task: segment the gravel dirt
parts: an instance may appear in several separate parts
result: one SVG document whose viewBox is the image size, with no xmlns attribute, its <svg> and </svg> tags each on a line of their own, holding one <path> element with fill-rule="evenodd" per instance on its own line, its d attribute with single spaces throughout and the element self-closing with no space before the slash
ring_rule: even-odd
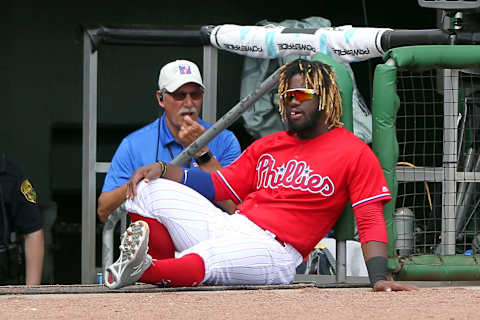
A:
<svg viewBox="0 0 480 320">
<path fill-rule="evenodd" d="M 291 289 L 186 291 L 75 293 L 60 294 L 53 291 L 46 293 L 8 293 L 6 289 L 0 296 L 0 319 L 154 319 L 311 319 L 359 319 L 386 319 L 390 320 L 401 319 L 444 319 L 448 320 L 473 319 L 480 319 L 480 287 L 475 286 L 455 287 L 441 287 L 421 288 L 417 291 L 407 292 L 373 292 L 368 288 L 321 288 L 305 286 Z"/>
</svg>

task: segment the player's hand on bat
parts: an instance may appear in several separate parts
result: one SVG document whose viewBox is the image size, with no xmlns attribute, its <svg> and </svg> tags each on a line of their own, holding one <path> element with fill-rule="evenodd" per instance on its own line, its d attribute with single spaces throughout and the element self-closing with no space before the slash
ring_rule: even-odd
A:
<svg viewBox="0 0 480 320">
<path fill-rule="evenodd" d="M 206 130 L 201 124 L 194 120 L 188 115 L 186 115 L 182 124 L 181 124 L 177 139 L 184 147 L 188 146 L 201 136 Z"/>
<path fill-rule="evenodd" d="M 404 284 L 394 281 L 384 280 L 380 280 L 375 283 L 373 287 L 373 291 L 388 291 L 386 292 L 395 291 L 410 291 L 417 290 L 419 289 L 415 286 L 410 284 Z"/>
<path fill-rule="evenodd" d="M 147 184 L 150 180 L 155 179 L 160 177 L 162 172 L 162 167 L 157 163 L 152 163 L 152 164 L 141 167 L 134 171 L 132 177 L 128 180 L 127 185 L 126 199 L 133 200 L 136 195 L 136 187 L 137 183 L 143 179 Z"/>
</svg>

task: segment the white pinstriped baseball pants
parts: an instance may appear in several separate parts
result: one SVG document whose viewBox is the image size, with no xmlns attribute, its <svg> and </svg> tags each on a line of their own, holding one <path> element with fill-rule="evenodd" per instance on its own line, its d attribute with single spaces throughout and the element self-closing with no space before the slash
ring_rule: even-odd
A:
<svg viewBox="0 0 480 320">
<path fill-rule="evenodd" d="M 156 219 L 166 227 L 171 237 L 176 250 L 180 252 L 179 257 L 194 252 L 203 258 L 205 266 L 205 277 L 202 283 L 220 285 L 245 284 L 286 284 L 292 282 L 296 272 L 296 268 L 302 261 L 302 255 L 289 244 L 282 245 L 275 239 L 273 234 L 260 228 L 243 215 L 239 214 L 228 215 L 215 206 L 208 200 L 192 189 L 181 184 L 164 179 L 157 179 L 146 183 L 142 180 L 137 186 L 137 195 L 134 200 L 126 200 L 126 206 L 127 210 L 149 218 Z"/>
</svg>

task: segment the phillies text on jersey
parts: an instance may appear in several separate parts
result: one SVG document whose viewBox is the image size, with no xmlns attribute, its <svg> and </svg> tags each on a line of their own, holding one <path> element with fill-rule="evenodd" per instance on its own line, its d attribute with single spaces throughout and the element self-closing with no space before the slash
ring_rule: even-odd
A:
<svg viewBox="0 0 480 320">
<path fill-rule="evenodd" d="M 310 168 L 307 163 L 303 161 L 291 160 L 286 164 L 282 164 L 280 167 L 275 167 L 275 158 L 269 154 L 265 154 L 258 160 L 257 171 L 258 180 L 257 185 L 257 189 L 264 188 L 273 188 L 282 187 L 296 189 L 305 191 L 309 191 L 313 193 L 320 193 L 326 196 L 332 195 L 334 190 L 334 185 L 328 176 L 324 177 L 314 173 Z"/>
</svg>

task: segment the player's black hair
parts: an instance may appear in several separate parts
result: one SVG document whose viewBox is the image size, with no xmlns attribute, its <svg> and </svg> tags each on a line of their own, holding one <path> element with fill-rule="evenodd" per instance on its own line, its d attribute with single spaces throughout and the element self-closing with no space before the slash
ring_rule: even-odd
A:
<svg viewBox="0 0 480 320">
<path fill-rule="evenodd" d="M 342 105 L 341 96 L 335 78 L 335 74 L 329 66 L 317 61 L 311 61 L 303 59 L 297 59 L 282 66 L 280 76 L 278 92 L 279 99 L 278 101 L 280 114 L 284 123 L 286 120 L 286 114 L 284 102 L 281 95 L 288 89 L 288 83 L 291 77 L 298 74 L 303 74 L 306 88 L 315 90 L 319 98 L 319 110 L 324 110 L 326 114 L 326 122 L 328 128 L 337 127 L 343 127 L 343 124 L 340 120 L 342 109 Z"/>
</svg>

